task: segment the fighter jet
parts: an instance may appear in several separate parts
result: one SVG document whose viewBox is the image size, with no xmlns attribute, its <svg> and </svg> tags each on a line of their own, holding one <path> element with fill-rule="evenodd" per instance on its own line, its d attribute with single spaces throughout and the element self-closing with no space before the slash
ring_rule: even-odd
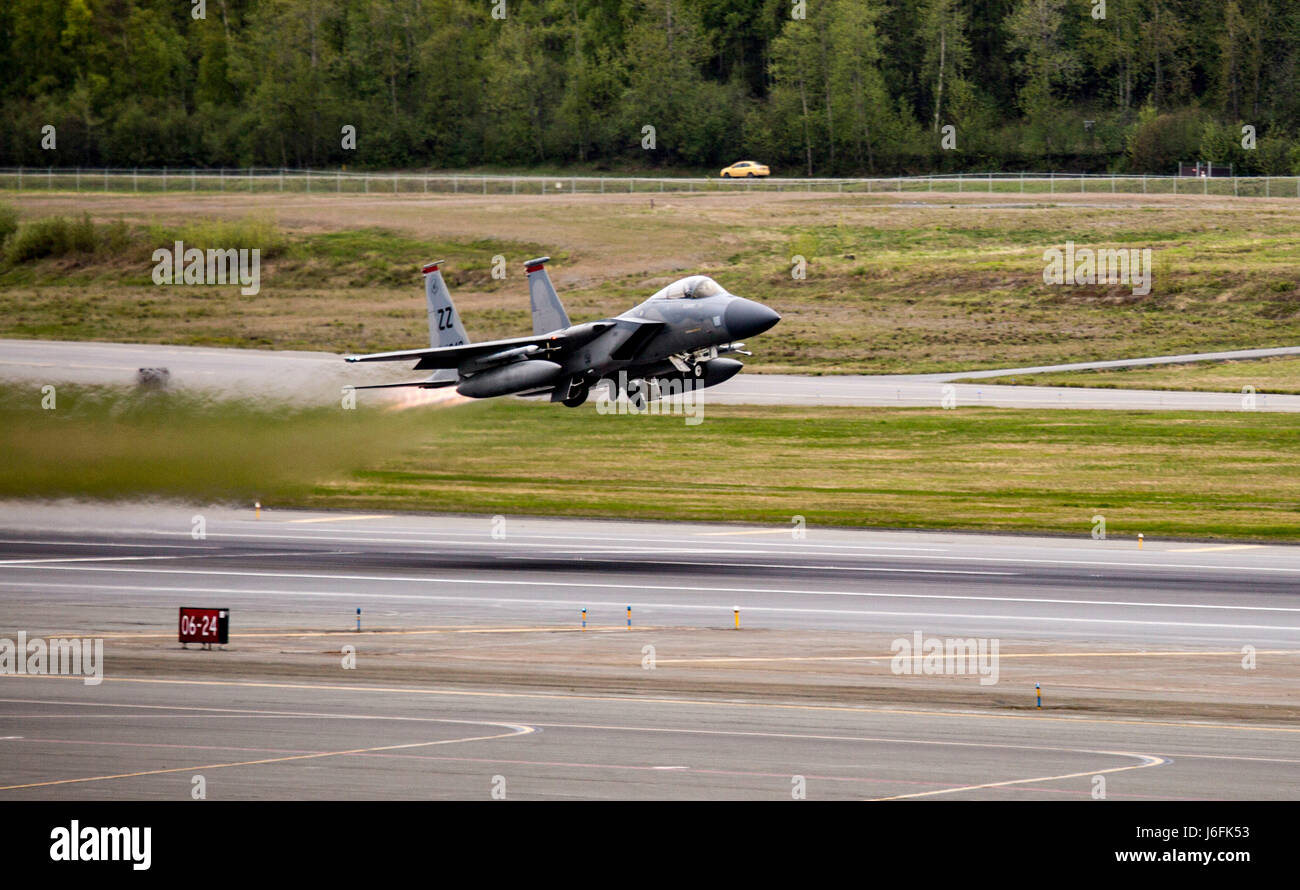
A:
<svg viewBox="0 0 1300 890">
<path fill-rule="evenodd" d="M 441 261 L 423 266 L 430 332 L 430 348 L 347 356 L 347 362 L 414 361 L 414 370 L 434 370 L 432 376 L 419 381 L 355 387 L 361 389 L 410 386 L 423 388 L 456 387 L 457 392 L 472 399 L 509 395 L 549 398 L 572 408 L 584 403 L 591 388 L 602 379 L 610 380 L 639 409 L 663 390 L 678 392 L 719 385 L 741 371 L 742 363 L 728 355 L 749 355 L 741 341 L 772 328 L 781 317 L 767 306 L 729 293 L 711 278 L 697 274 L 677 280 L 632 309 L 616 317 L 572 325 L 545 269 L 549 256 L 526 261 L 533 325 L 533 336 L 472 343 L 466 333 L 440 271 Z"/>
</svg>

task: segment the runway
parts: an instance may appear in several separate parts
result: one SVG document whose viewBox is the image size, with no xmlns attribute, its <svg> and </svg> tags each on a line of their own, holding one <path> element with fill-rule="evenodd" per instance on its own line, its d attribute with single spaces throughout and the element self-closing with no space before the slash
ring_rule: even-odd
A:
<svg viewBox="0 0 1300 890">
<path fill-rule="evenodd" d="M 112 506 L 7 504 L 0 507 L 0 636 L 82 634 L 105 639 L 104 681 L 90 686 L 77 677 L 0 676 L 0 798 L 187 798 L 195 775 L 204 775 L 209 798 L 489 798 L 500 784 L 507 798 L 790 798 L 803 782 L 808 798 L 1089 798 L 1100 777 L 1116 799 L 1295 798 L 1299 796 L 1300 548 L 1063 539 L 810 528 L 801 539 L 787 528 L 513 518 L 251 511 L 166 505 Z M 890 640 L 918 634 L 998 640 L 1001 676 L 901 676 L 892 670 Z M 181 650 L 173 637 L 178 605 L 211 605 L 232 609 L 232 644 L 224 651 Z M 344 644 L 356 646 L 356 669 L 339 666 Z M 1033 682 L 1047 690 L 1047 709 L 1032 706 Z M 1245 646 L 1258 654 L 1258 668 L 1240 666 Z M 352 629 L 360 606 L 364 631 Z"/>
<path fill-rule="evenodd" d="M 1000 375 L 1162 364 L 1202 360 L 1293 354 L 1300 348 L 1285 348 L 1155 357 L 1028 368 L 911 375 L 778 375 L 742 373 L 725 384 L 705 391 L 705 399 L 717 404 L 864 406 L 1061 408 L 1119 410 L 1184 410 L 1243 411 L 1242 393 L 1189 392 L 1071 387 L 1008 386 L 989 383 L 951 383 L 962 378 L 991 378 Z M 347 365 L 340 356 L 322 353 L 84 342 L 0 340 L 0 379 L 38 387 L 50 383 L 133 385 L 140 367 L 167 367 L 173 386 L 230 395 L 256 395 L 336 405 L 342 386 L 418 379 L 407 368 Z M 1300 396 L 1259 393 L 1251 410 L 1300 412 Z M 360 394 L 365 399 L 389 399 L 420 391 L 378 391 Z"/>
</svg>

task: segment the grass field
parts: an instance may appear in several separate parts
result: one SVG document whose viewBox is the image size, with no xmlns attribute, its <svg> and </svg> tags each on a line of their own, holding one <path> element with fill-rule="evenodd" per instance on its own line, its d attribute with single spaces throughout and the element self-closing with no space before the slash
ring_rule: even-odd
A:
<svg viewBox="0 0 1300 890">
<path fill-rule="evenodd" d="M 58 214 L 121 222 L 130 232 L 129 247 L 110 253 L 73 254 L 0 267 L 0 336 L 92 339 L 358 351 L 409 347 L 423 342 L 426 328 L 417 266 L 427 259 L 446 259 L 448 277 L 472 338 L 518 335 L 529 328 L 522 260 L 541 253 L 555 257 L 551 272 L 576 322 L 615 314 L 682 273 L 707 271 L 736 293 L 768 302 L 785 316 L 782 325 L 754 342 L 750 370 L 825 373 L 921 372 L 1000 367 L 1300 343 L 1300 205 L 1295 200 L 1196 196 L 943 194 L 833 195 L 828 194 L 487 196 L 469 195 L 102 195 L 10 192 L 0 197 L 17 207 L 23 222 Z M 235 287 L 160 288 L 149 283 L 150 252 L 177 232 L 252 219 L 271 225 L 276 248 L 264 259 L 262 293 L 244 298 Z M 1150 295 L 1136 297 L 1126 285 L 1065 287 L 1043 284 L 1043 251 L 1070 241 L 1086 247 L 1151 247 L 1155 278 Z M 495 254 L 507 258 L 507 280 L 492 279 L 488 269 Z M 795 255 L 808 260 L 806 280 L 790 277 Z"/>
<path fill-rule="evenodd" d="M 1300 394 L 1300 357 L 1275 357 L 1255 360 L 1176 364 L 1125 369 L 1069 372 L 1001 377 L 989 382 L 1017 385 L 1062 386 L 1194 391 L 1241 391 L 1249 385 L 1258 393 Z"/>
<path fill-rule="evenodd" d="M 1105 515 L 1111 537 L 1299 540 L 1300 529 L 1300 416 L 1256 413 L 1031 412 L 993 409 L 770 409 L 707 405 L 703 424 L 686 425 L 682 416 L 618 416 L 508 400 L 402 412 L 315 410 L 61 388 L 57 410 L 42 410 L 35 396 L 0 401 L 0 497 L 168 497 L 317 507 L 761 522 L 786 527 L 797 514 L 813 525 L 976 529 L 1089 535 L 1095 514 Z"/>
</svg>

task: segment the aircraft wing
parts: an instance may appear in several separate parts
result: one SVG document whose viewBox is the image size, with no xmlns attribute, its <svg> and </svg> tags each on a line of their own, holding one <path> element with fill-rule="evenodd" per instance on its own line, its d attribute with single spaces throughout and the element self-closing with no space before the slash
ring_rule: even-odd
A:
<svg viewBox="0 0 1300 890">
<path fill-rule="evenodd" d="M 555 334 L 551 335 L 523 337 L 471 343 L 456 346 L 438 347 L 350 356 L 345 357 L 347 362 L 396 361 L 416 361 L 415 370 L 450 368 L 457 368 L 470 359 L 487 359 L 489 364 L 495 354 L 509 352 L 511 359 L 520 353 L 514 351 L 534 347 L 540 353 L 565 346 L 567 337 Z"/>
</svg>

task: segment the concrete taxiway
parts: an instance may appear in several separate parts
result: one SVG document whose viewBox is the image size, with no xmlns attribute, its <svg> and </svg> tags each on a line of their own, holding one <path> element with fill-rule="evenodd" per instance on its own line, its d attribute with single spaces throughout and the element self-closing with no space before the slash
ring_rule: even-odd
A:
<svg viewBox="0 0 1300 890">
<path fill-rule="evenodd" d="M 913 375 L 840 375 L 822 376 L 742 374 L 706 394 L 716 404 L 950 407 L 981 405 L 996 407 L 1131 410 L 1191 410 L 1240 411 L 1248 406 L 1240 392 L 1190 392 L 1069 387 L 1044 387 L 950 382 L 962 378 L 993 378 L 1004 375 L 1176 363 L 1206 360 L 1243 359 L 1300 353 L 1300 347 L 1195 354 L 1012 369 Z M 404 367 L 346 365 L 340 356 L 323 353 L 82 342 L 0 340 L 0 378 L 38 386 L 51 383 L 131 385 L 141 367 L 167 367 L 174 386 L 228 394 L 257 394 L 336 403 L 342 386 L 420 379 Z M 1257 394 L 1250 410 L 1300 412 L 1300 395 Z M 400 398 L 404 394 L 388 390 L 363 394 L 365 398 L 383 399 Z"/>
<path fill-rule="evenodd" d="M 0 504 L 0 637 L 86 635 L 105 640 L 104 682 L 87 686 L 80 677 L 0 676 L 0 798 L 188 798 L 194 775 L 203 775 L 209 798 L 487 798 L 501 788 L 508 798 L 788 798 L 803 787 L 809 798 L 1089 798 L 1101 779 L 1110 798 L 1300 798 L 1300 547 L 1107 541 L 882 531 L 778 528 L 517 518 L 252 511 L 170 505 Z M 999 641 L 998 677 L 905 675 L 893 669 L 891 641 L 917 635 Z M 232 642 L 226 650 L 180 649 L 174 637 L 178 605 L 213 605 L 232 609 Z M 1033 707 L 1033 683 L 1046 689 L 1046 709 Z M 356 666 L 342 665 L 351 644 Z"/>
</svg>

